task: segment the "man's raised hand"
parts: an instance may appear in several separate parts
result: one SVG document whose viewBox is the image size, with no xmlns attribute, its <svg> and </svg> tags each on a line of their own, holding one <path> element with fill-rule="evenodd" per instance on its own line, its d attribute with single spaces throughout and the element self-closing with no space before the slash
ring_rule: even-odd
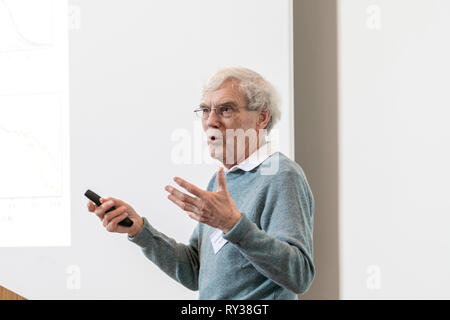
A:
<svg viewBox="0 0 450 320">
<path fill-rule="evenodd" d="M 168 198 L 183 210 L 186 211 L 189 217 L 199 222 L 204 223 L 221 230 L 226 233 L 232 229 L 234 225 L 238 222 L 242 215 L 237 208 L 227 189 L 225 175 L 224 177 L 223 168 L 220 168 L 217 175 L 218 183 L 218 188 L 217 192 L 210 192 L 203 190 L 188 182 L 178 177 L 173 178 L 175 182 L 196 197 L 194 197 L 182 192 L 175 188 L 167 185 L 164 189 L 169 193 Z"/>
</svg>

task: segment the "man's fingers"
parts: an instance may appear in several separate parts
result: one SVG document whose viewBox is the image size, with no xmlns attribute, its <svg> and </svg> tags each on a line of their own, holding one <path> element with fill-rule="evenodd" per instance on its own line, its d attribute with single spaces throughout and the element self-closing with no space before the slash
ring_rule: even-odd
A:
<svg viewBox="0 0 450 320">
<path fill-rule="evenodd" d="M 217 177 L 218 179 L 218 191 L 223 191 L 227 190 L 226 183 L 226 179 L 223 170 L 222 166 L 219 170 Z"/>
<path fill-rule="evenodd" d="M 190 218 L 199 222 L 205 223 L 208 220 L 206 215 L 200 213 L 199 211 L 200 209 L 188 203 L 186 203 L 180 200 L 174 196 L 172 195 L 168 195 L 168 198 L 186 212 Z"/>
<path fill-rule="evenodd" d="M 193 212 L 187 211 L 188 216 L 192 219 L 202 223 L 206 222 L 206 219 L 203 217 Z"/>
<path fill-rule="evenodd" d="M 105 201 L 102 204 L 95 209 L 95 214 L 102 220 L 106 212 L 114 206 L 115 206 L 114 200 L 110 199 Z"/>
<path fill-rule="evenodd" d="M 170 186 L 166 186 L 165 189 L 168 192 L 173 195 L 180 200 L 191 204 L 195 206 L 199 205 L 200 199 L 192 197 L 182 192 L 175 188 Z"/>
<path fill-rule="evenodd" d="M 88 211 L 90 212 L 94 212 L 95 210 L 95 204 L 91 201 L 89 200 L 87 204 Z"/>
<path fill-rule="evenodd" d="M 205 195 L 206 191 L 205 191 L 186 181 L 185 180 L 178 177 L 175 177 L 174 180 L 176 183 L 192 194 L 195 195 L 200 198 L 203 199 L 204 195 Z"/>
<path fill-rule="evenodd" d="M 116 232 L 118 228 L 118 224 L 124 219 L 129 216 L 127 212 L 123 212 L 110 221 L 106 226 L 107 231 L 112 232 Z"/>
<path fill-rule="evenodd" d="M 198 208 L 191 204 L 183 201 L 171 194 L 169 194 L 168 197 L 169 201 L 170 200 L 182 209 L 182 210 L 187 211 L 192 211 L 194 212 L 198 210 Z"/>
<path fill-rule="evenodd" d="M 117 208 L 116 209 L 105 214 L 104 215 L 102 221 L 103 221 L 103 225 L 105 226 L 110 223 L 113 219 L 119 215 L 123 214 L 127 209 L 126 206 L 119 206 L 121 207 Z"/>
</svg>

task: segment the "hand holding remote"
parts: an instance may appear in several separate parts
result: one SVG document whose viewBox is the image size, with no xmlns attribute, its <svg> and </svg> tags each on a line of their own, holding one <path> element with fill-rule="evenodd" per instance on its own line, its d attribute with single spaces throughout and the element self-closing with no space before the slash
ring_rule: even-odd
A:
<svg viewBox="0 0 450 320">
<path fill-rule="evenodd" d="M 143 220 L 131 206 L 121 200 L 110 197 L 108 198 L 99 198 L 100 203 L 99 207 L 90 200 L 87 205 L 89 211 L 95 213 L 103 223 L 103 225 L 109 232 L 124 233 L 128 233 L 132 238 L 143 228 Z M 120 224 L 125 218 L 131 219 L 132 225 L 128 227 Z"/>
</svg>

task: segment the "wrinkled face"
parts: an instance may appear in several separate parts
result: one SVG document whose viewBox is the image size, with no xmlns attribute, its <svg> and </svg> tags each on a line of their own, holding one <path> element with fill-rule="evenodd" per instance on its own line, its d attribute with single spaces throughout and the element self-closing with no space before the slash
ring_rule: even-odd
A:
<svg viewBox="0 0 450 320">
<path fill-rule="evenodd" d="M 202 119 L 202 125 L 207 137 L 210 156 L 220 161 L 228 168 L 248 157 L 257 147 L 256 140 L 259 136 L 258 130 L 263 128 L 267 122 L 261 124 L 260 111 L 251 111 L 246 109 L 247 103 L 246 94 L 239 89 L 239 81 L 234 79 L 230 79 L 225 81 L 218 90 L 206 93 L 202 102 L 201 107 L 210 108 L 230 107 L 222 110 L 232 110 L 232 116 L 228 118 L 217 114 L 212 109 L 209 113 L 209 117 Z"/>
</svg>

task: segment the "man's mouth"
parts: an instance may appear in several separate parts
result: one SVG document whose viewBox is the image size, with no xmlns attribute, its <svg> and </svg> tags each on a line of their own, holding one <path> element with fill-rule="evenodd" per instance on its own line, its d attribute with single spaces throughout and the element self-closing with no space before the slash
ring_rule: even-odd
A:
<svg viewBox="0 0 450 320">
<path fill-rule="evenodd" d="M 208 143 L 216 143 L 221 142 L 221 139 L 219 137 L 212 135 L 208 137 Z"/>
<path fill-rule="evenodd" d="M 223 135 L 221 131 L 217 129 L 208 129 L 206 133 L 207 137 L 207 142 L 213 144 L 217 144 L 217 143 L 222 141 Z"/>
</svg>

